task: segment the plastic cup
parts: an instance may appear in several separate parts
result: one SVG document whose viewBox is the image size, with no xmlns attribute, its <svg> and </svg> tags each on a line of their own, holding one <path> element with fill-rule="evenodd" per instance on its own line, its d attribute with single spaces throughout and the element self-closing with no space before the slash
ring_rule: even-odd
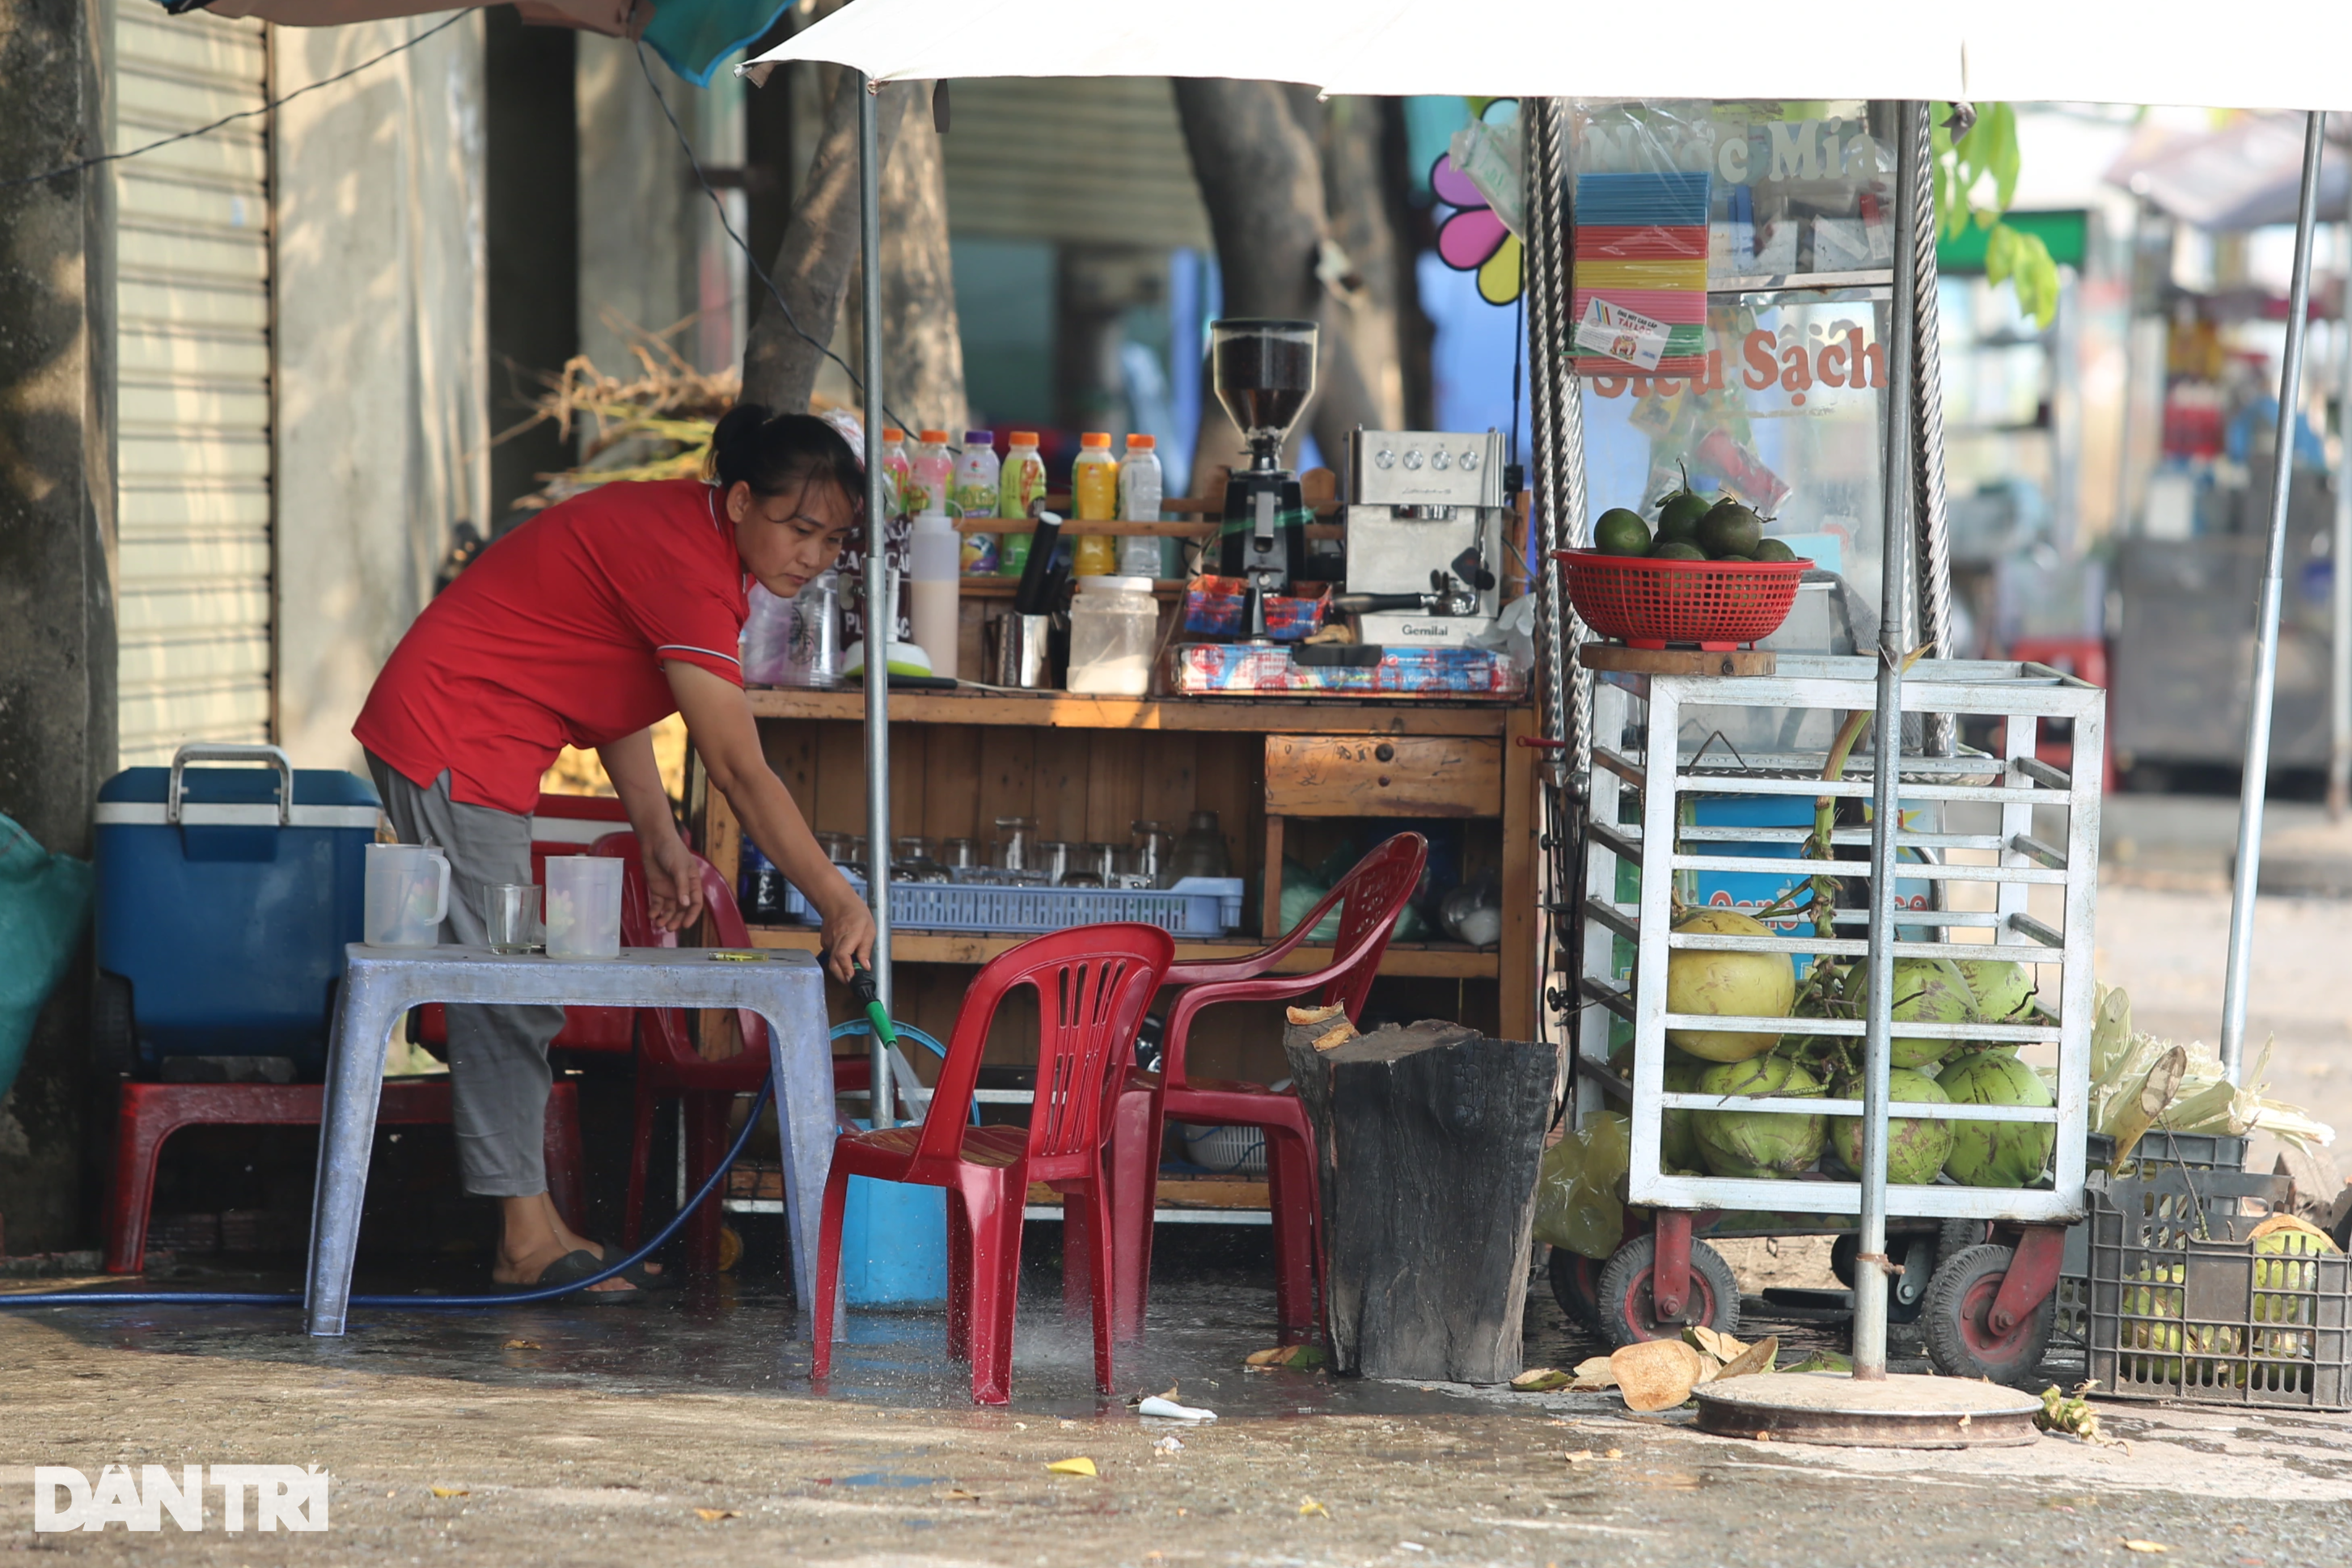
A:
<svg viewBox="0 0 2352 1568">
<path fill-rule="evenodd" d="M 553 958 L 606 958 L 619 956 L 624 862 L 611 856 L 550 857 L 546 862 L 546 916 L 547 953 Z"/>
<path fill-rule="evenodd" d="M 440 925 L 447 914 L 451 871 L 444 852 L 437 847 L 373 843 L 366 848 L 363 887 L 363 942 L 372 946 L 427 947 L 438 945 Z"/>
</svg>

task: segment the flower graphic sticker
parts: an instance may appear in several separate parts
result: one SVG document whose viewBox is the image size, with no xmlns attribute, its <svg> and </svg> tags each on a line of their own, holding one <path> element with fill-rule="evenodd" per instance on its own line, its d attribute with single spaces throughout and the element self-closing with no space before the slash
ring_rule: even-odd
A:
<svg viewBox="0 0 2352 1568">
<path fill-rule="evenodd" d="M 1465 175 L 1454 167 L 1450 153 L 1440 155 L 1431 170 L 1431 187 L 1440 201 L 1457 210 L 1443 221 L 1436 238 L 1439 257 L 1454 270 L 1476 273 L 1480 296 L 1494 306 L 1508 306 L 1518 298 L 1522 286 L 1521 245 Z"/>
</svg>

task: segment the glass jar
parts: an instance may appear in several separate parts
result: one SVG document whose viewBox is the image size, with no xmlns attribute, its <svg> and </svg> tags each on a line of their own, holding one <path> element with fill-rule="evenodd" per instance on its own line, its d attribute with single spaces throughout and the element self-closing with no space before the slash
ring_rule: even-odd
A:
<svg viewBox="0 0 2352 1568">
<path fill-rule="evenodd" d="M 1139 821 L 1132 822 L 1127 870 L 1150 878 L 1150 885 L 1162 888 L 1168 884 L 1167 875 L 1174 845 L 1174 836 L 1160 821 Z"/>
<path fill-rule="evenodd" d="M 1170 869 L 1170 885 L 1187 877 L 1226 877 L 1230 875 L 1230 857 L 1216 811 L 1198 810 L 1192 813 L 1188 828 L 1177 843 Z"/>
<path fill-rule="evenodd" d="M 1043 871 L 1053 883 L 1061 884 L 1069 874 L 1080 868 L 1079 845 L 1065 841 L 1044 841 L 1037 844 L 1036 868 Z"/>
<path fill-rule="evenodd" d="M 1025 817 L 1006 817 L 994 820 L 995 833 L 992 848 L 992 865 L 1002 869 L 1021 870 L 1032 868 L 1036 854 L 1035 821 Z"/>
<path fill-rule="evenodd" d="M 1071 693 L 1139 696 L 1149 694 L 1158 629 L 1158 605 L 1150 578 L 1110 576 L 1079 576 L 1070 616 L 1070 653 L 1066 689 Z"/>
<path fill-rule="evenodd" d="M 967 868 L 982 865 L 976 841 L 968 837 L 950 837 L 941 841 L 940 860 L 950 868 Z"/>
</svg>

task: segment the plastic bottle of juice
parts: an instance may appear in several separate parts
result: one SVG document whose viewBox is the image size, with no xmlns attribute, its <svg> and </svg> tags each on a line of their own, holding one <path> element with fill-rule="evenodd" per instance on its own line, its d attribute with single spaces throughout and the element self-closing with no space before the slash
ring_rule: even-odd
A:
<svg viewBox="0 0 2352 1568">
<path fill-rule="evenodd" d="M 908 513 L 910 465 L 905 447 L 905 433 L 898 428 L 886 425 L 883 430 L 882 465 L 885 476 L 884 497 L 886 505 L 896 516 Z"/>
<path fill-rule="evenodd" d="M 1155 523 L 1160 520 L 1163 481 L 1154 437 L 1148 434 L 1129 434 L 1117 471 L 1120 521 Z M 1162 569 L 1164 538 L 1148 535 L 1121 537 L 1118 540 L 1118 570 L 1121 575 L 1159 578 L 1173 575 Z"/>
<path fill-rule="evenodd" d="M 1088 433 L 1082 434 L 1081 450 L 1073 465 L 1073 511 L 1078 521 L 1117 521 L 1118 501 L 1118 465 L 1110 452 L 1110 438 L 1108 433 Z M 1117 571 L 1118 555 L 1113 537 L 1084 534 L 1075 540 L 1074 574 L 1077 576 L 1112 575 Z"/>
<path fill-rule="evenodd" d="M 1017 577 L 1024 571 L 1029 549 L 1034 508 L 1041 504 L 1046 489 L 1046 469 L 1038 451 L 1038 437 L 1035 432 L 1015 431 L 1010 434 L 1008 449 L 1001 466 L 997 514 L 1002 519 L 1019 520 L 1022 526 L 1000 536 L 999 573 Z"/>
<path fill-rule="evenodd" d="M 943 430 L 924 430 L 911 456 L 909 479 L 919 493 L 911 497 L 915 502 L 913 512 L 948 511 L 952 491 L 954 459 L 948 448 L 948 435 Z"/>
<path fill-rule="evenodd" d="M 999 505 L 1000 463 L 994 450 L 992 431 L 967 430 L 963 447 L 955 465 L 952 498 L 955 515 L 961 517 L 993 517 Z M 963 537 L 963 570 L 966 575 L 992 575 L 999 570 L 999 542 L 996 535 L 966 533 Z"/>
</svg>

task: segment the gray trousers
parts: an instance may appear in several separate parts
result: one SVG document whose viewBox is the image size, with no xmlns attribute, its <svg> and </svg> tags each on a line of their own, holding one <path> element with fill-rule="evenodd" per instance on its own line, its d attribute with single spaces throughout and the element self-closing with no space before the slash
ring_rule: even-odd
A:
<svg viewBox="0 0 2352 1568">
<path fill-rule="evenodd" d="M 453 1117 L 463 1186 L 469 1194 L 500 1197 L 534 1196 L 547 1191 L 543 1160 L 544 1119 L 552 1078 L 546 1050 L 565 1021 L 560 1006 L 447 1006 L 447 1059 L 452 1079 Z M 487 945 L 486 889 L 492 884 L 530 883 L 531 818 L 495 809 L 453 801 L 446 770 L 428 789 L 418 787 L 372 753 L 366 758 L 383 805 L 400 842 L 441 847 L 451 867 L 449 909 L 440 933 L 442 942 L 475 946 Z"/>
</svg>

